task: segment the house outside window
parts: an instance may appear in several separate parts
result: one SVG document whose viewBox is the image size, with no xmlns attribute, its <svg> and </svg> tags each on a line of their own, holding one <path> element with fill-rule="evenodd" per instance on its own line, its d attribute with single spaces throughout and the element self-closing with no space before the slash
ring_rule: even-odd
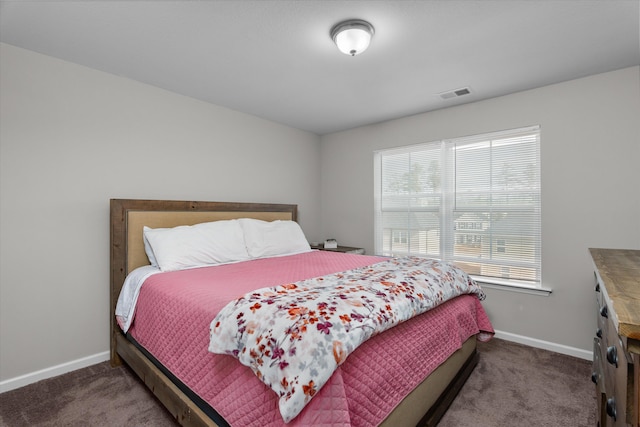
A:
<svg viewBox="0 0 640 427">
<path fill-rule="evenodd" d="M 402 244 L 406 245 L 408 242 L 408 235 L 407 231 L 401 230 L 394 230 L 392 234 L 393 238 L 393 243 L 396 244 Z"/>
<path fill-rule="evenodd" d="M 529 287 L 541 287 L 540 129 L 536 126 L 378 151 L 375 155 L 375 211 L 376 253 L 387 256 L 418 255 L 452 262 L 480 280 L 490 283 L 494 280 Z"/>
</svg>

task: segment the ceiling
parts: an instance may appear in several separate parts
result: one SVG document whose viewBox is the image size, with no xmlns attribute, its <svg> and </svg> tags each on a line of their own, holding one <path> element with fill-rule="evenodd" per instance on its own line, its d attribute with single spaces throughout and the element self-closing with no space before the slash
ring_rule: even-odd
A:
<svg viewBox="0 0 640 427">
<path fill-rule="evenodd" d="M 141 82 L 321 135 L 382 121 L 484 99 L 640 64 L 640 0 L 536 0 L 312 1 L 186 1 L 16 0 L 0 2 L 0 41 Z M 367 19 L 376 29 L 370 48 L 354 58 L 339 52 L 328 34 L 333 24 L 349 18 Z M 468 86 L 471 94 L 443 100 L 438 94 Z"/>
</svg>

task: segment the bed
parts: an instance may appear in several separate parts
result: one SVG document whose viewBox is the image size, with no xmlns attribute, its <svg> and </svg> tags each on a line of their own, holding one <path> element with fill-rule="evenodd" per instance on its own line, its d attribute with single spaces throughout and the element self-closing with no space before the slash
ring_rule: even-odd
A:
<svg viewBox="0 0 640 427">
<path fill-rule="evenodd" d="M 475 296 L 463 295 L 373 337 L 355 350 L 299 415 L 287 424 L 276 416 L 278 399 L 251 371 L 231 356 L 210 353 L 195 362 L 187 357 L 181 361 L 171 356 L 194 342 L 176 344 L 174 349 L 161 338 L 144 338 L 142 324 L 161 324 L 164 314 L 151 303 L 141 305 L 135 314 L 141 318 L 139 329 L 135 322 L 126 335 L 116 319 L 115 308 L 126 278 L 132 271 L 149 264 L 143 238 L 143 227 L 155 229 L 247 218 L 265 221 L 297 221 L 297 206 L 288 204 L 241 203 L 111 199 L 111 273 L 110 277 L 111 363 L 115 366 L 124 362 L 134 371 L 182 426 L 264 425 L 306 425 L 330 422 L 334 425 L 374 425 L 391 426 L 436 425 L 478 362 L 477 337 L 489 338 L 493 331 L 484 311 Z M 439 329 L 428 325 L 441 312 L 451 312 L 452 322 L 464 322 L 459 331 L 450 332 L 459 337 L 459 342 L 429 351 L 440 355 L 436 366 L 428 366 L 419 344 L 398 349 L 392 348 L 406 341 L 399 333 L 417 333 L 406 328 L 422 328 L 426 334 L 441 335 Z M 399 372 L 405 366 L 418 366 L 421 373 L 414 378 L 407 372 L 412 383 L 410 391 L 395 389 L 382 366 L 394 364 Z M 276 262 L 297 262 L 304 257 L 316 264 L 323 264 L 328 256 L 339 257 L 344 254 L 319 253 L 312 252 L 283 257 Z M 332 265 L 368 265 L 363 255 L 350 255 L 349 260 L 332 258 L 326 262 Z M 240 406 L 241 395 L 254 393 L 269 408 Z M 274 260 L 269 258 L 249 261 L 264 263 L 260 266 L 267 271 Z M 243 263 L 221 266 L 230 272 L 245 268 Z M 224 364 L 225 376 L 208 378 L 208 370 L 219 372 Z M 367 371 L 368 389 L 357 382 L 363 371 Z M 188 273 L 195 277 L 206 269 L 194 269 Z M 244 392 L 237 393 L 241 378 Z M 198 372 L 186 374 L 174 374 L 185 370 Z M 381 354 L 376 348 L 395 353 Z M 440 329 L 451 329 L 451 324 Z M 371 400 L 363 403 L 363 397 Z M 272 418 L 257 419 L 261 416 Z"/>
</svg>

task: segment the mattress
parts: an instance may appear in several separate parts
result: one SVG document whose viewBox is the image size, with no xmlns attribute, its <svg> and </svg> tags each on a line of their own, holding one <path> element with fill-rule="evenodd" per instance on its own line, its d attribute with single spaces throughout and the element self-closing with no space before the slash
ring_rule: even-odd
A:
<svg viewBox="0 0 640 427">
<path fill-rule="evenodd" d="M 210 405 L 232 426 L 280 426 L 284 424 L 278 409 L 277 396 L 246 367 L 230 356 L 208 353 L 209 323 L 230 300 L 254 289 L 287 283 L 372 264 L 384 258 L 314 251 L 297 255 L 248 261 L 241 263 L 156 274 L 149 277 L 141 288 L 130 333 L 136 341 L 183 383 Z M 357 348 L 339 368 L 299 415 L 286 425 L 312 425 L 354 426 L 379 425 L 408 393 L 461 346 L 464 341 L 475 334 L 494 332 L 478 298 L 472 295 L 462 295 L 374 337 Z"/>
</svg>

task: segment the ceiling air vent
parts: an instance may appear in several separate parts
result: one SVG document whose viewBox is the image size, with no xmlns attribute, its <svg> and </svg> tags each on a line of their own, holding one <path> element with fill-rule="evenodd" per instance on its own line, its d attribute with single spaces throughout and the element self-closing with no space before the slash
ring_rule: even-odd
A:
<svg viewBox="0 0 640 427">
<path fill-rule="evenodd" d="M 467 95 L 471 93 L 470 89 L 467 87 L 463 87 L 465 88 L 461 88 L 445 92 L 438 94 L 442 99 L 449 99 L 462 96 Z"/>
</svg>

